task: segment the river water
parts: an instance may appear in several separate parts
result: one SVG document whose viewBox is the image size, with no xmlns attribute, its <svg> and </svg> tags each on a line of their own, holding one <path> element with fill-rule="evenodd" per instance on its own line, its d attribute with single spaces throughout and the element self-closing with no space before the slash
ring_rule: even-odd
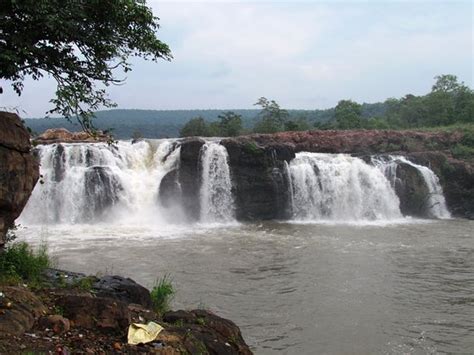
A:
<svg viewBox="0 0 474 355">
<path fill-rule="evenodd" d="M 175 309 L 204 307 L 232 320 L 240 326 L 245 339 L 256 354 L 393 354 L 470 353 L 474 352 L 474 221 L 454 220 L 407 220 L 391 224 L 284 223 L 274 222 L 253 224 L 210 225 L 148 227 L 114 224 L 26 226 L 19 229 L 19 237 L 35 244 L 45 240 L 59 267 L 86 273 L 114 273 L 128 276 L 150 288 L 155 280 L 165 274 L 171 274 L 177 293 L 173 303 Z"/>
</svg>

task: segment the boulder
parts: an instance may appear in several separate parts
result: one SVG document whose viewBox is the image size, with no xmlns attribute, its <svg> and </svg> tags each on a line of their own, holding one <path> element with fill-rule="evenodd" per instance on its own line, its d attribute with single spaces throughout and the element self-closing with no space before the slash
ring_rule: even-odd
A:
<svg viewBox="0 0 474 355">
<path fill-rule="evenodd" d="M 234 188 L 233 192 L 235 197 L 237 220 L 280 219 L 288 217 L 289 195 L 289 179 L 285 166 L 295 155 L 292 146 L 274 143 L 262 146 L 258 145 L 254 140 L 242 138 L 222 140 L 229 154 L 229 162 Z"/>
<path fill-rule="evenodd" d="M 179 205 L 182 201 L 181 188 L 179 181 L 179 169 L 174 169 L 167 173 L 162 179 L 159 188 L 158 199 L 160 204 L 165 207 L 170 207 L 174 204 L 178 203 Z"/>
<path fill-rule="evenodd" d="M 100 331 L 121 332 L 128 327 L 130 320 L 130 314 L 126 303 L 115 299 L 100 297 L 93 297 L 91 294 L 86 293 L 82 294 L 67 294 L 63 295 L 57 300 L 56 304 L 63 309 L 64 315 L 71 321 L 73 327 L 80 327 L 88 329 L 96 329 Z"/>
<path fill-rule="evenodd" d="M 403 215 L 407 216 L 426 217 L 430 217 L 428 214 L 429 211 L 428 200 L 430 196 L 428 187 L 425 182 L 423 177 L 418 169 L 409 164 L 403 163 L 398 163 L 396 174 L 397 178 L 395 182 L 395 190 L 400 201 L 400 210 Z"/>
<path fill-rule="evenodd" d="M 105 166 L 91 166 L 85 173 L 84 179 L 85 183 L 85 195 L 88 208 L 84 212 L 84 216 L 85 220 L 94 220 L 98 219 L 111 207 L 119 201 L 119 192 L 123 189 L 118 179 L 112 172 L 110 168 Z"/>
<path fill-rule="evenodd" d="M 86 132 L 71 132 L 64 128 L 52 128 L 54 129 L 49 129 L 39 136 L 34 139 L 36 144 L 50 144 L 62 142 L 65 143 L 94 142 L 107 142 L 110 138 L 109 136 L 99 131 L 94 135 L 91 135 Z"/>
<path fill-rule="evenodd" d="M 0 112 L 0 247 L 1 249 L 5 242 L 6 233 L 23 210 L 39 177 L 38 163 L 31 153 L 30 136 L 20 119 L 16 114 L 4 112 Z"/>
<path fill-rule="evenodd" d="M 20 335 L 30 330 L 38 319 L 46 313 L 47 309 L 41 301 L 32 293 L 27 289 L 23 287 L 0 287 L 0 291 L 3 295 L 0 307 L 0 334 Z"/>
<path fill-rule="evenodd" d="M 39 327 L 46 329 L 51 329 L 54 333 L 59 334 L 65 333 L 69 331 L 70 329 L 70 321 L 66 318 L 60 315 L 48 315 L 50 316 L 41 317 L 38 322 Z"/>
<path fill-rule="evenodd" d="M 107 297 L 116 299 L 127 304 L 133 303 L 141 305 L 147 308 L 152 308 L 152 303 L 150 293 L 146 288 L 140 285 L 131 279 L 115 275 L 113 276 L 107 275 L 100 278 L 97 282 L 93 284 L 93 290 L 96 295 L 100 297 Z"/>
<path fill-rule="evenodd" d="M 181 311 L 168 312 L 163 315 L 163 320 L 168 323 L 176 325 L 178 327 L 168 328 L 158 336 L 158 340 L 162 340 L 165 344 L 182 343 L 186 351 L 192 354 L 198 353 L 219 354 L 252 354 L 251 350 L 245 342 L 238 327 L 231 321 L 220 317 L 206 310 L 197 310 L 187 311 L 179 310 Z"/>
</svg>

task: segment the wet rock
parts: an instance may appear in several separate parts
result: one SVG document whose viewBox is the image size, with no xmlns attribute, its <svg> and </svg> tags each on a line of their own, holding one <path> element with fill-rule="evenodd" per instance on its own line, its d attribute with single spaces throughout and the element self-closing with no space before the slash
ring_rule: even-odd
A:
<svg viewBox="0 0 474 355">
<path fill-rule="evenodd" d="M 0 112 L 0 248 L 2 248 L 5 241 L 6 233 L 23 210 L 39 177 L 38 163 L 31 153 L 30 136 L 20 119 L 16 114 L 4 112 Z"/>
<path fill-rule="evenodd" d="M 169 329 L 158 336 L 158 340 L 166 345 L 175 343 L 182 343 L 187 352 L 192 353 L 227 354 L 253 354 L 243 339 L 239 328 L 231 321 L 220 317 L 208 311 L 204 310 L 182 311 L 164 313 L 163 320 L 171 324 L 177 325 L 177 327 Z"/>
<path fill-rule="evenodd" d="M 428 167 L 433 170 L 440 180 L 448 208 L 453 216 L 474 219 L 474 166 L 472 161 L 467 161 L 456 159 L 442 152 L 418 152 L 408 154 L 409 159 L 417 163 Z"/>
<path fill-rule="evenodd" d="M 108 275 L 100 278 L 93 286 L 93 290 L 98 297 L 108 297 L 116 299 L 128 304 L 132 303 L 141 305 L 144 307 L 151 308 L 152 304 L 150 293 L 146 288 L 140 285 L 131 279 L 118 276 L 112 276 Z"/>
<path fill-rule="evenodd" d="M 174 169 L 166 174 L 161 181 L 159 189 L 158 199 L 162 206 L 166 207 L 170 207 L 174 204 L 181 204 L 182 199 L 182 195 L 181 188 L 179 181 L 179 169 Z"/>
<path fill-rule="evenodd" d="M 123 189 L 117 178 L 112 173 L 110 167 L 98 166 L 89 167 L 85 174 L 85 193 L 88 207 L 84 216 L 86 220 L 91 220 L 98 219 L 111 207 L 118 202 L 119 192 Z"/>
<path fill-rule="evenodd" d="M 181 188 L 182 198 L 182 206 L 188 218 L 192 221 L 198 220 L 200 215 L 200 194 L 199 196 L 201 182 L 200 161 L 200 152 L 201 148 L 204 144 L 204 140 L 197 138 L 190 138 L 182 141 L 181 148 L 179 174 L 179 183 Z"/>
<path fill-rule="evenodd" d="M 234 187 L 233 191 L 235 198 L 237 219 L 242 220 L 275 219 L 288 217 L 289 193 L 289 184 L 285 166 L 295 155 L 291 146 L 273 143 L 265 146 L 259 145 L 252 140 L 243 138 L 223 140 L 221 144 L 225 146 L 229 155 L 229 163 Z"/>
<path fill-rule="evenodd" d="M 5 299 L 3 303 L 4 306 L 0 308 L 0 334 L 5 334 L 20 335 L 30 330 L 38 318 L 46 314 L 47 309 L 41 301 L 32 293 L 28 289 L 21 287 L 0 287 L 0 291 L 4 294 Z"/>
<path fill-rule="evenodd" d="M 400 210 L 404 216 L 430 217 L 428 202 L 430 195 L 428 187 L 425 182 L 423 177 L 417 168 L 405 163 L 398 163 L 396 174 L 397 178 L 395 182 L 395 190 L 400 201 Z"/>
<path fill-rule="evenodd" d="M 130 315 L 126 303 L 120 301 L 115 299 L 100 297 L 94 297 L 89 294 L 71 294 L 63 296 L 57 300 L 57 304 L 64 310 L 64 316 L 71 320 L 73 327 L 82 327 L 88 329 L 94 329 L 113 332 L 120 332 L 128 326 L 130 322 Z"/>
<path fill-rule="evenodd" d="M 69 319 L 62 317 L 64 316 L 58 315 L 52 315 L 45 317 L 41 317 L 38 322 L 39 326 L 43 328 L 47 328 L 52 329 L 55 334 L 61 334 L 69 331 L 70 329 L 70 323 Z"/>
</svg>

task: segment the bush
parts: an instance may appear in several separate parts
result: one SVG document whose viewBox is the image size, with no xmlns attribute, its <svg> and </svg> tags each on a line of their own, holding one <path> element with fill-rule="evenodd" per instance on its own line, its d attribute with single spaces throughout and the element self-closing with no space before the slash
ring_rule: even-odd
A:
<svg viewBox="0 0 474 355">
<path fill-rule="evenodd" d="M 451 151 L 452 155 L 456 158 L 463 159 L 473 158 L 474 156 L 474 147 L 461 144 L 457 143 L 454 147 L 451 148 Z"/>
<path fill-rule="evenodd" d="M 171 279 L 169 275 L 164 275 L 161 279 L 157 281 L 151 292 L 151 296 L 153 308 L 156 313 L 162 314 L 170 310 L 170 303 L 175 293 L 174 287 L 173 287 Z"/>
<path fill-rule="evenodd" d="M 41 274 L 45 269 L 51 266 L 51 261 L 47 253 L 47 249 L 46 245 L 41 245 L 37 251 L 33 251 L 31 247 L 25 242 L 21 242 L 17 243 L 14 243 L 7 247 L 3 252 L 0 252 L 0 283 L 7 284 L 14 284 L 21 281 L 30 282 L 37 282 L 40 280 Z"/>
</svg>

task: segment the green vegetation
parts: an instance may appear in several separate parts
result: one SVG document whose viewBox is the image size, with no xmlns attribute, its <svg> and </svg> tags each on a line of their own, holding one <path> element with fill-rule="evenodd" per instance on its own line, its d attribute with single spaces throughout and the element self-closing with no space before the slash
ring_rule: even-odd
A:
<svg viewBox="0 0 474 355">
<path fill-rule="evenodd" d="M 243 133 L 242 120 L 242 116 L 232 111 L 226 111 L 217 116 L 218 121 L 210 122 L 211 123 L 206 122 L 204 118 L 199 116 L 188 121 L 180 131 L 180 137 L 199 136 L 209 136 L 228 137 L 237 136 Z"/>
<path fill-rule="evenodd" d="M 175 293 L 174 287 L 173 287 L 171 279 L 169 275 L 165 275 L 157 281 L 151 292 L 151 296 L 153 308 L 157 313 L 162 314 L 166 312 L 170 309 L 170 303 Z"/>
<path fill-rule="evenodd" d="M 335 108 L 323 110 L 284 110 L 275 101 L 262 98 L 258 100 L 262 110 L 234 110 L 230 111 L 214 110 L 165 110 L 161 111 L 145 110 L 113 110 L 96 112 L 95 123 L 99 129 L 112 128 L 115 136 L 120 139 L 136 138 L 136 132 L 140 131 L 144 138 L 162 138 L 193 135 L 212 136 L 229 136 L 254 132 L 265 132 L 278 130 L 295 131 L 311 129 L 346 129 L 350 128 L 373 129 L 428 129 L 442 126 L 456 127 L 474 124 L 474 92 L 452 75 L 443 75 L 436 78 L 431 92 L 422 96 L 406 95 L 399 99 L 391 98 L 383 102 L 370 104 L 366 103 L 359 104 L 350 100 L 341 100 Z M 73 131 L 81 128 L 58 118 L 49 119 L 25 119 L 26 124 L 36 132 L 42 132 L 48 128 L 63 127 Z M 239 119 L 228 119 L 239 116 L 242 129 L 239 130 Z M 187 124 L 191 119 L 200 121 Z"/>
<path fill-rule="evenodd" d="M 142 0 L 104 0 L 91 2 L 87 1 L 60 1 L 56 0 L 24 1 L 2 0 L 0 30 L 2 37 L 0 44 L 0 78 L 10 81 L 13 89 L 18 95 L 22 93 L 26 76 L 38 80 L 47 75 L 57 82 L 56 96 L 51 101 L 53 108 L 48 113 L 58 113 L 68 119 L 75 118 L 84 130 L 94 134 L 92 118 L 99 107 L 111 107 L 115 104 L 108 99 L 105 88 L 113 84 L 123 83 L 124 79 L 118 79 L 116 74 L 117 70 L 122 74 L 132 70 L 128 57 L 135 56 L 156 61 L 160 59 L 171 60 L 170 48 L 155 36 L 159 27 L 158 20 Z"/>
<path fill-rule="evenodd" d="M 259 133 L 275 133 L 281 131 L 283 131 L 285 127 L 285 123 L 289 117 L 288 111 L 283 109 L 273 100 L 269 100 L 265 97 L 261 97 L 255 105 L 260 106 L 262 108 L 258 115 L 258 120 L 255 124 L 254 128 L 254 132 Z"/>
<path fill-rule="evenodd" d="M 90 291 L 93 287 L 94 284 L 97 280 L 97 278 L 93 276 L 89 276 L 81 278 L 79 280 L 75 281 L 72 285 L 73 288 L 76 288 L 85 291 Z"/>
<path fill-rule="evenodd" d="M 6 246 L 6 247 L 0 254 L 0 284 L 17 284 L 20 282 L 36 283 L 40 282 L 42 272 L 47 268 L 51 266 L 52 263 L 47 253 L 47 249 L 46 245 L 42 244 L 36 252 L 25 242 L 16 242 Z"/>
<path fill-rule="evenodd" d="M 353 101 L 349 100 L 341 100 L 335 108 L 335 112 L 334 116 L 336 127 L 339 129 L 356 129 L 362 127 L 362 110 L 361 105 Z"/>
</svg>

